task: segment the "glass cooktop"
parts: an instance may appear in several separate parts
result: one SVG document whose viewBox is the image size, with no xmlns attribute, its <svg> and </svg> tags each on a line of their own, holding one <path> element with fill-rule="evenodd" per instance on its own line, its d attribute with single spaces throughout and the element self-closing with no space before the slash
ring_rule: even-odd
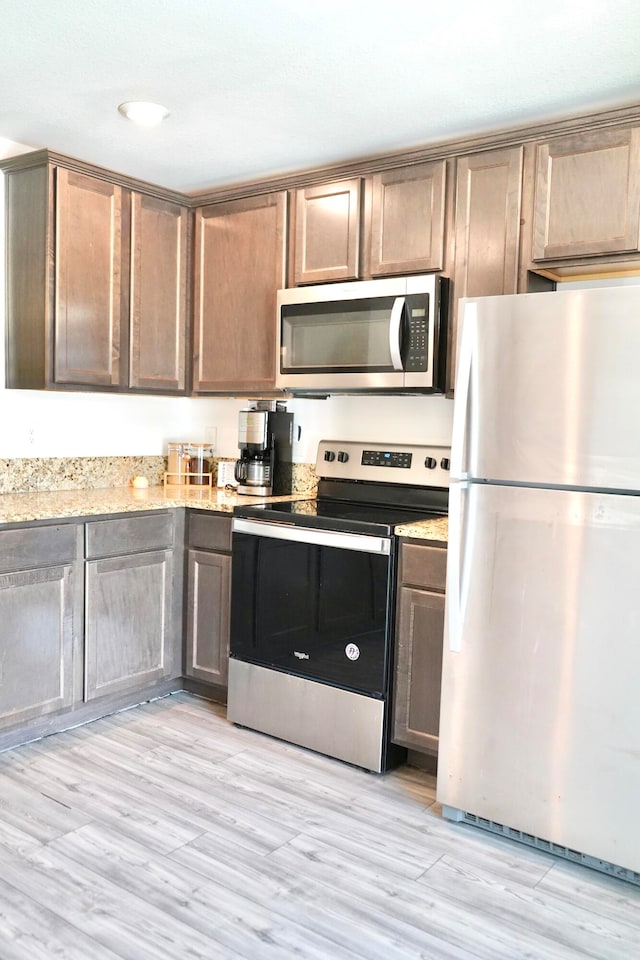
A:
<svg viewBox="0 0 640 960">
<path fill-rule="evenodd" d="M 323 529 L 329 529 L 389 536 L 396 525 L 415 522 L 439 515 L 436 511 L 399 507 L 326 499 L 317 499 L 249 505 L 236 507 L 234 511 L 235 516 Z"/>
</svg>

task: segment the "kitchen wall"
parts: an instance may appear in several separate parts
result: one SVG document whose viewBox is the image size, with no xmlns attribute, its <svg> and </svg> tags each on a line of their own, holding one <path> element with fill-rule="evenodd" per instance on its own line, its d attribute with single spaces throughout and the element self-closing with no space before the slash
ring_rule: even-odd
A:
<svg viewBox="0 0 640 960">
<path fill-rule="evenodd" d="M 168 440 L 211 440 L 215 430 L 217 456 L 234 457 L 237 452 L 237 413 L 245 404 L 245 400 L 141 397 L 88 393 L 62 393 L 6 389 L 4 367 L 4 230 L 0 230 L 0 458 L 153 455 L 164 454 Z M 450 439 L 453 401 L 432 397 L 334 397 L 326 400 L 293 400 L 288 406 L 302 432 L 294 447 L 294 461 L 302 463 L 314 462 L 317 443 L 322 438 L 377 440 L 388 442 L 432 442 L 445 445 Z M 20 145 L 0 142 L 0 156 L 25 151 Z M 0 174 L 0 223 L 4 223 L 3 178 Z"/>
</svg>

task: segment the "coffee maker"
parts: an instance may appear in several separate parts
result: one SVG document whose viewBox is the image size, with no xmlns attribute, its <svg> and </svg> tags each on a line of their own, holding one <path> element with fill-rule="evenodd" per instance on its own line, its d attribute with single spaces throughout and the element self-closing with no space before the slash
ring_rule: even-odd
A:
<svg viewBox="0 0 640 960">
<path fill-rule="evenodd" d="M 293 414 L 287 412 L 285 403 L 281 401 L 258 400 L 250 402 L 249 408 L 239 411 L 238 440 L 240 456 L 235 465 L 235 478 L 238 484 L 237 493 L 262 496 L 283 495 L 291 492 L 291 466 Z"/>
</svg>

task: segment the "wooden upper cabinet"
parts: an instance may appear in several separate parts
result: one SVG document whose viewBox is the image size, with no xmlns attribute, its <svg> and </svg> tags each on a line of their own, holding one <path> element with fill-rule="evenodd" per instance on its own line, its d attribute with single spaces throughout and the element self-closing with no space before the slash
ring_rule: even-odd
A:
<svg viewBox="0 0 640 960">
<path fill-rule="evenodd" d="M 640 227 L 640 128 L 607 128 L 537 144 L 532 260 L 539 261 L 639 251 Z"/>
<path fill-rule="evenodd" d="M 188 251 L 188 210 L 179 204 L 133 192 L 131 200 L 131 258 L 129 386 L 155 392 L 184 390 L 186 383 L 186 322 Z"/>
<path fill-rule="evenodd" d="M 190 229 L 188 201 L 183 204 L 136 190 L 95 168 L 78 169 L 45 150 L 7 161 L 6 184 L 7 266 L 7 385 L 14 388 L 94 388 L 106 391 L 186 392 L 185 366 Z"/>
<path fill-rule="evenodd" d="M 475 154 L 457 159 L 455 215 L 455 251 L 453 293 L 450 321 L 447 380 L 449 391 L 454 387 L 457 342 L 458 306 L 460 298 L 509 294 L 517 293 L 523 165 L 523 147 L 514 147 L 506 149 Z"/>
<path fill-rule="evenodd" d="M 413 165 L 373 175 L 370 182 L 371 229 L 369 263 L 369 274 L 373 277 L 442 270 L 444 260 L 444 237 L 446 160 Z"/>
<path fill-rule="evenodd" d="M 120 186 L 62 168 L 56 168 L 55 298 L 54 382 L 65 384 L 81 384 L 118 387 L 123 381 L 121 358 L 122 238 L 123 192 Z"/>
<path fill-rule="evenodd" d="M 295 191 L 295 226 L 293 264 L 293 285 L 357 279 L 359 275 L 359 262 L 361 215 L 361 179 L 346 180 L 301 188 Z"/>
<path fill-rule="evenodd" d="M 460 158 L 457 162 L 455 231 L 455 261 L 454 282 L 456 298 L 511 294 L 517 292 L 518 252 L 522 182 L 523 152 L 521 146 L 508 149 L 488 152 Z"/>
<path fill-rule="evenodd" d="M 193 393 L 261 391 L 266 392 L 275 388 L 276 356 L 276 293 L 285 283 L 285 247 L 286 191 L 216 204 L 197 209 L 195 223 L 194 288 L 194 342 Z"/>
</svg>

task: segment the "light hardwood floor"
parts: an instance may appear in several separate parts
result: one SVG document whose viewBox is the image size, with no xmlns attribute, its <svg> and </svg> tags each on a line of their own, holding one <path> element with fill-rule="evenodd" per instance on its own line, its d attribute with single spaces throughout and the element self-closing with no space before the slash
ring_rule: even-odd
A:
<svg viewBox="0 0 640 960">
<path fill-rule="evenodd" d="M 385 960 L 535 960 L 630 960 L 640 956 L 640 889 L 467 826 L 444 822 L 435 799 L 434 778 L 408 766 L 380 777 L 228 724 L 222 707 L 181 693 L 0 754 L 0 960 L 192 960 L 285 958 Z"/>
</svg>

